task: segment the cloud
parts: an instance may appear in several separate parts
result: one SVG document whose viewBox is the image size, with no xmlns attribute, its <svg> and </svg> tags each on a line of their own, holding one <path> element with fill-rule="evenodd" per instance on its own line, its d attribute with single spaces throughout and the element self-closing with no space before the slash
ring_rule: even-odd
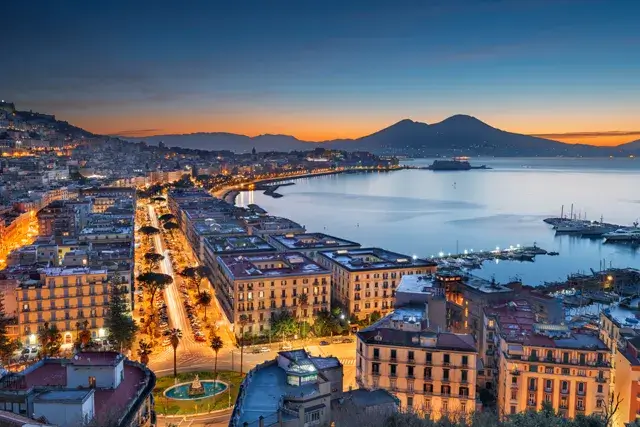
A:
<svg viewBox="0 0 640 427">
<path fill-rule="evenodd" d="M 586 138 L 584 139 L 593 138 L 613 137 L 630 136 L 640 136 L 640 130 L 636 131 L 607 131 L 585 132 L 552 133 L 542 134 L 531 134 L 530 136 L 553 139 L 556 138 Z"/>
<path fill-rule="evenodd" d="M 135 137 L 145 136 L 149 136 L 160 133 L 164 130 L 162 129 L 134 129 L 132 130 L 125 130 L 114 132 L 110 135 L 114 136 Z"/>
</svg>

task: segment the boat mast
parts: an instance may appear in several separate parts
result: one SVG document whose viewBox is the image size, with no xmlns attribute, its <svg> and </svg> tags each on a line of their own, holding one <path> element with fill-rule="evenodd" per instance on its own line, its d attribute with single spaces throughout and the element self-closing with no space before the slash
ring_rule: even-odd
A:
<svg viewBox="0 0 640 427">
<path fill-rule="evenodd" d="M 573 203 L 571 205 L 570 218 L 571 220 L 575 219 L 573 217 Z"/>
<path fill-rule="evenodd" d="M 564 205 L 562 205 L 561 208 L 561 214 L 560 218 L 563 219 L 564 217 Z"/>
</svg>

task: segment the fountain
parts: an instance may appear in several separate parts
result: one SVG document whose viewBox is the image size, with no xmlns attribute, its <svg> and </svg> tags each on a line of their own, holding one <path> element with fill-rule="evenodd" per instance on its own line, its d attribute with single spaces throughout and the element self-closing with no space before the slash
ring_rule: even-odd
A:
<svg viewBox="0 0 640 427">
<path fill-rule="evenodd" d="M 190 385 L 188 391 L 188 396 L 191 397 L 204 396 L 205 392 L 204 388 L 199 379 L 199 377 L 196 373 L 195 379 L 193 381 Z"/>
<path fill-rule="evenodd" d="M 168 388 L 164 391 L 164 395 L 169 399 L 182 400 L 197 400 L 213 396 L 221 393 L 227 390 L 228 384 L 222 381 L 216 380 L 200 380 L 198 375 L 196 374 L 195 378 L 190 382 L 176 384 Z"/>
</svg>

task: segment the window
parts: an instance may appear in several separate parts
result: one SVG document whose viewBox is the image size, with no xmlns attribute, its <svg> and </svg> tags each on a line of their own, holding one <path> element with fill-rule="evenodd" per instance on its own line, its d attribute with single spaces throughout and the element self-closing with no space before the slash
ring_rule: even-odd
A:
<svg viewBox="0 0 640 427">
<path fill-rule="evenodd" d="M 537 360 L 538 356 L 537 355 L 537 350 L 532 348 L 531 353 L 530 359 L 533 360 Z"/>
<path fill-rule="evenodd" d="M 602 408 L 604 406 L 603 401 L 602 399 L 598 399 L 596 402 L 596 407 L 598 408 Z"/>
<path fill-rule="evenodd" d="M 552 350 L 548 350 L 547 353 L 546 357 L 547 361 L 552 361 L 553 359 L 553 352 Z"/>
<path fill-rule="evenodd" d="M 462 370 L 461 373 L 461 381 L 463 382 L 467 382 L 468 380 L 468 371 L 464 370 Z"/>
<path fill-rule="evenodd" d="M 432 362 L 432 353 L 426 353 L 426 362 L 427 364 L 431 364 Z"/>
<path fill-rule="evenodd" d="M 517 400 L 517 390 L 511 390 L 511 400 Z"/>
<path fill-rule="evenodd" d="M 464 355 L 462 357 L 462 366 L 468 366 L 468 356 Z"/>
<path fill-rule="evenodd" d="M 448 382 L 449 378 L 449 369 L 443 369 L 443 373 L 442 378 L 443 380 L 447 380 Z"/>
<path fill-rule="evenodd" d="M 413 408 L 413 397 L 407 397 L 407 409 L 410 410 Z"/>
<path fill-rule="evenodd" d="M 407 376 L 411 378 L 415 377 L 414 376 L 414 367 L 412 366 L 407 366 Z"/>
<path fill-rule="evenodd" d="M 467 402 L 461 402 L 461 404 L 460 408 L 462 413 L 466 413 L 467 412 L 466 403 Z"/>
<path fill-rule="evenodd" d="M 552 390 L 553 386 L 552 388 L 553 383 L 552 380 L 548 379 L 546 380 L 545 381 L 545 390 L 548 391 Z"/>
<path fill-rule="evenodd" d="M 515 414 L 516 412 L 516 406 L 512 406 L 514 405 L 510 406 L 510 414 Z"/>
<path fill-rule="evenodd" d="M 529 381 L 529 390 L 535 391 L 536 389 L 536 379 L 534 378 L 530 378 Z"/>
<path fill-rule="evenodd" d="M 538 372 L 538 366 L 536 365 L 530 365 L 529 367 L 529 371 L 532 372 Z"/>
<path fill-rule="evenodd" d="M 408 359 L 409 361 L 413 361 L 415 360 L 414 357 L 414 351 L 408 351 Z"/>
<path fill-rule="evenodd" d="M 393 349 L 391 351 L 391 356 L 390 356 L 392 360 L 395 360 L 397 357 L 397 350 Z"/>
<path fill-rule="evenodd" d="M 460 387 L 459 390 L 459 395 L 462 396 L 469 396 L 469 389 L 466 387 Z"/>
<path fill-rule="evenodd" d="M 450 395 L 451 391 L 450 386 L 446 385 L 442 385 L 441 388 L 441 394 L 446 395 Z"/>
<path fill-rule="evenodd" d="M 390 382 L 390 388 L 393 390 L 395 390 L 397 386 L 397 383 L 395 379 L 391 379 Z"/>
<path fill-rule="evenodd" d="M 516 376 L 512 376 L 511 379 L 512 384 L 517 384 L 517 382 L 518 378 Z"/>
<path fill-rule="evenodd" d="M 423 385 L 423 391 L 427 393 L 432 393 L 433 391 L 433 385 L 431 384 L 426 383 L 424 384 Z"/>
<path fill-rule="evenodd" d="M 427 412 L 431 410 L 431 400 L 429 399 L 425 399 L 424 405 L 424 409 L 426 413 Z"/>
<path fill-rule="evenodd" d="M 372 373 L 377 374 L 381 373 L 380 372 L 380 363 L 372 363 Z"/>
<path fill-rule="evenodd" d="M 443 400 L 442 403 L 442 412 L 444 413 L 448 412 L 448 402 L 447 400 Z"/>
<path fill-rule="evenodd" d="M 450 363 L 450 355 L 448 354 L 444 354 L 443 359 L 444 357 L 443 361 L 444 365 L 449 365 Z"/>
<path fill-rule="evenodd" d="M 426 379 L 430 379 L 432 376 L 432 369 L 428 367 L 425 367 L 424 370 L 424 378 Z"/>
<path fill-rule="evenodd" d="M 375 359 L 379 359 L 380 357 L 380 350 L 378 348 L 374 348 L 373 351 L 373 358 Z M 362 352 L 362 347 L 361 350 Z"/>
<path fill-rule="evenodd" d="M 563 363 L 568 364 L 569 362 L 569 354 L 568 352 L 564 352 L 563 355 L 563 360 L 562 358 Z"/>
<path fill-rule="evenodd" d="M 392 364 L 388 366 L 390 366 L 390 376 L 394 376 L 393 377 L 397 376 L 397 365 L 393 364 Z"/>
<path fill-rule="evenodd" d="M 582 399 L 577 399 L 577 403 L 576 406 L 578 410 L 584 410 L 584 400 Z"/>
<path fill-rule="evenodd" d="M 89 376 L 88 379 L 89 387 L 91 388 L 95 388 L 96 386 L 96 378 L 93 376 Z"/>
<path fill-rule="evenodd" d="M 597 393 L 603 393 L 603 387 L 601 384 L 597 386 Z"/>
</svg>

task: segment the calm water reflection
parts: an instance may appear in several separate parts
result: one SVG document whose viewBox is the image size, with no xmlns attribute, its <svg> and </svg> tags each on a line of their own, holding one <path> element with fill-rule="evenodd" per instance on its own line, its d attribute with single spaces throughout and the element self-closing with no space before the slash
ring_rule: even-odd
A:
<svg viewBox="0 0 640 427">
<path fill-rule="evenodd" d="M 357 241 L 366 246 L 378 246 L 411 255 L 427 256 L 467 249 L 484 250 L 518 244 L 531 245 L 535 242 L 543 248 L 560 252 L 558 257 L 541 256 L 533 263 L 502 262 L 498 264 L 488 263 L 476 273 L 489 279 L 493 274 L 500 282 L 519 275 L 528 285 L 564 278 L 568 273 L 598 268 L 601 263 L 621 267 L 640 267 L 640 253 L 637 248 L 602 244 L 601 241 L 556 235 L 541 219 L 550 216 L 559 216 L 562 204 L 567 212 L 573 202 L 575 213 L 590 218 L 628 225 L 640 217 L 640 159 L 491 159 L 473 160 L 472 164 L 487 164 L 495 169 L 460 172 L 435 172 L 423 170 L 406 170 L 389 173 L 342 175 L 296 180 L 296 185 L 284 187 L 277 191 L 286 196 L 276 200 L 259 192 L 243 193 L 237 199 L 238 204 L 256 203 L 274 215 L 285 216 L 304 224 L 309 231 L 319 231 Z M 417 160 L 409 164 L 428 165 L 431 161 Z"/>
</svg>

